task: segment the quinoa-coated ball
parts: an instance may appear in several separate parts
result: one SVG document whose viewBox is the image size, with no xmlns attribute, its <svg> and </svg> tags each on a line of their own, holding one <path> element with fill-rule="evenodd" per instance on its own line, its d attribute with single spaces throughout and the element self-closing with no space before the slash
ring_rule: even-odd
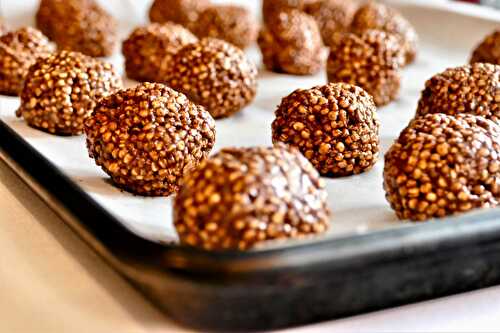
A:
<svg viewBox="0 0 500 333">
<path fill-rule="evenodd" d="M 120 77 L 116 72 L 111 64 L 89 57 L 77 52 L 65 51 L 59 51 L 45 58 L 39 58 L 35 64 L 29 69 L 24 87 L 21 94 L 21 104 L 15 115 L 22 117 L 31 126 L 53 134 L 64 135 L 75 135 L 83 133 L 84 122 L 90 115 L 99 99 L 111 94 L 122 87 L 122 82 Z"/>
<path fill-rule="evenodd" d="M 399 70 L 404 60 L 400 45 L 397 37 L 379 30 L 368 30 L 359 36 L 352 34 L 339 34 L 331 46 L 330 55 L 327 64 L 327 73 L 329 82 L 344 82 L 359 86 L 372 95 L 377 106 L 383 106 L 396 99 L 399 94 L 400 88 L 401 75 Z"/>
<path fill-rule="evenodd" d="M 259 29 L 258 24 L 248 9 L 244 7 L 228 5 L 222 5 L 218 6 L 213 6 L 206 9 L 200 14 L 196 26 L 192 29 L 199 38 L 210 37 L 221 39 L 226 41 L 242 49 L 246 48 L 256 41 Z"/>
<path fill-rule="evenodd" d="M 149 12 L 149 17 L 152 22 L 164 23 L 170 21 L 182 25 L 190 30 L 194 28 L 196 24 L 200 13 L 211 4 L 209 0 L 155 0 L 152 5 Z"/>
<path fill-rule="evenodd" d="M 471 58 L 470 63 L 489 63 L 497 65 L 500 65 L 500 29 L 492 33 L 485 38 L 475 49 L 472 54 Z"/>
<path fill-rule="evenodd" d="M 264 64 L 268 70 L 280 73 L 284 73 L 300 75 L 306 75 L 313 74 L 319 71 L 324 64 L 326 55 L 320 32 L 314 19 L 310 16 L 297 10 L 282 12 L 274 19 L 273 23 L 262 28 L 258 38 L 258 43 L 261 50 Z"/>
<path fill-rule="evenodd" d="M 296 149 L 280 145 L 273 147 L 226 148 L 201 163 L 199 167 L 185 176 L 174 204 L 174 221 L 181 243 L 209 250 L 219 250 L 232 249 L 245 250 L 259 245 L 266 241 L 291 238 L 301 238 L 325 232 L 328 228 L 329 209 L 327 205 L 327 196 L 323 182 L 314 168 Z"/>
<path fill-rule="evenodd" d="M 384 187 L 387 199 L 399 218 L 420 221 L 468 211 L 477 208 L 496 207 L 500 198 L 500 128 L 496 123 L 480 116 L 458 114 L 454 116 L 442 114 L 429 114 L 413 120 L 385 155 L 384 178 Z"/>
<path fill-rule="evenodd" d="M 358 4 L 354 1 L 336 0 L 320 0 L 311 3 L 305 7 L 306 13 L 312 16 L 316 21 L 320 30 L 324 44 L 328 46 L 332 44 L 336 33 L 348 31 Z"/>
<path fill-rule="evenodd" d="M 361 88 L 343 83 L 332 83 L 304 90 L 299 89 L 283 99 L 275 113 L 275 119 L 272 124 L 273 142 L 282 142 L 297 147 L 319 172 L 323 176 L 334 177 L 358 174 L 371 169 L 377 161 L 379 152 L 379 130 L 380 124 L 372 97 Z"/>
<path fill-rule="evenodd" d="M 60 49 L 75 51 L 94 57 L 104 57 L 112 54 L 117 41 L 117 24 L 114 18 L 98 5 L 95 0 L 41 0 L 39 8 L 36 16 L 36 23 L 38 28 L 52 40 L 57 44 Z"/>
<path fill-rule="evenodd" d="M 190 44 L 181 49 L 173 58 L 167 81 L 170 87 L 187 95 L 192 101 L 205 107 L 214 118 L 221 118 L 228 117 L 239 111 L 253 100 L 256 94 L 257 84 L 257 68 L 246 56 L 244 52 L 232 45 L 222 40 L 211 38 L 205 38 L 196 43 Z"/>
<path fill-rule="evenodd" d="M 135 87 L 120 91 L 101 100 L 85 124 L 85 130 L 89 155 L 112 179 L 117 186 L 135 194 L 146 196 L 167 196 L 177 192 L 180 181 L 184 173 L 197 166 L 199 162 L 208 156 L 215 142 L 215 121 L 204 108 L 193 103 L 184 95 L 162 84 L 156 83 L 143 83 Z"/>
<path fill-rule="evenodd" d="M 483 116 L 486 118 L 496 121 L 500 121 L 500 65 L 496 65 L 479 63 L 448 69 L 441 73 L 437 74 L 427 81 L 421 95 L 416 114 L 419 116 L 431 113 L 443 113 L 453 115 L 461 113 L 465 113 Z"/>
<path fill-rule="evenodd" d="M 400 38 L 405 55 L 405 64 L 410 64 L 415 60 L 417 53 L 418 36 L 412 25 L 396 10 L 383 4 L 371 1 L 359 8 L 354 16 L 352 24 L 352 29 L 355 33 L 360 34 L 367 30 L 382 30 L 396 35 Z"/>
<path fill-rule="evenodd" d="M 177 24 L 169 22 L 163 24 L 153 23 L 147 26 L 136 28 L 127 39 L 123 42 L 122 51 L 125 58 L 125 69 L 128 77 L 137 81 L 162 82 L 166 81 L 166 75 L 169 68 L 172 64 L 172 59 L 175 53 L 179 51 L 185 45 L 196 42 L 197 38 L 188 30 Z"/>
<path fill-rule="evenodd" d="M 0 36 L 0 94 L 11 95 L 17 95 L 21 93 L 27 73 L 31 65 L 40 57 L 47 56 L 53 50 L 47 38 L 38 30 L 29 27 L 25 27 L 18 30 L 10 32 Z"/>
</svg>

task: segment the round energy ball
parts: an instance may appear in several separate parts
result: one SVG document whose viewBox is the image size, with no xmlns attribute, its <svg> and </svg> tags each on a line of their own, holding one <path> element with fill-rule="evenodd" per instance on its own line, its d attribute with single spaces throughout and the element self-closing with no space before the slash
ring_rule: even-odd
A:
<svg viewBox="0 0 500 333">
<path fill-rule="evenodd" d="M 145 196 L 167 196 L 174 193 L 178 190 L 180 180 L 186 171 L 197 166 L 200 161 L 208 156 L 215 142 L 215 122 L 208 112 L 202 107 L 190 102 L 185 95 L 158 83 L 143 83 L 133 88 L 120 91 L 101 100 L 85 124 L 85 130 L 89 155 L 112 179 L 116 185 L 130 192 Z"/>
<path fill-rule="evenodd" d="M 422 91 L 416 114 L 420 116 L 431 113 L 443 113 L 453 115 L 461 113 L 465 113 L 483 116 L 486 118 L 496 121 L 500 121 L 500 65 L 487 64 L 481 63 L 474 64 L 448 69 L 434 76 L 426 82 L 424 91 Z"/>
<path fill-rule="evenodd" d="M 306 75 L 313 74 L 319 71 L 324 64 L 326 56 L 324 47 L 318 27 L 314 19 L 310 16 L 297 10 L 293 10 L 279 13 L 274 19 L 273 22 L 262 28 L 258 38 L 258 43 L 261 50 L 264 64 L 268 70 L 280 73 L 284 73 L 300 75 Z"/>
<path fill-rule="evenodd" d="M 222 5 L 209 7 L 200 13 L 196 26 L 192 29 L 199 38 L 210 37 L 221 39 L 226 41 L 242 49 L 244 49 L 256 41 L 259 29 L 258 24 L 255 20 L 250 12 L 244 7 L 228 5 Z"/>
<path fill-rule="evenodd" d="M 299 89 L 283 99 L 275 113 L 275 119 L 272 124 L 273 142 L 283 142 L 289 145 L 297 147 L 319 172 L 323 176 L 334 177 L 358 174 L 371 169 L 377 161 L 379 153 L 379 130 L 380 124 L 372 97 L 361 88 L 343 83 L 331 83 L 326 85 L 304 90 Z"/>
<path fill-rule="evenodd" d="M 265 241 L 292 238 L 300 238 L 325 232 L 329 225 L 329 209 L 327 205 L 327 196 L 323 182 L 314 168 L 297 150 L 283 145 L 272 147 L 230 148 L 223 150 L 201 163 L 199 167 L 185 176 L 174 204 L 174 221 L 181 243 L 209 250 L 218 250 L 233 249 L 244 250 L 257 246 Z"/>
<path fill-rule="evenodd" d="M 102 98 L 114 92 L 122 87 L 122 82 L 112 65 L 77 52 L 61 51 L 44 58 L 39 58 L 35 64 L 29 69 L 24 87 L 21 94 L 21 104 L 15 115 L 22 117 L 31 126 L 53 134 L 64 135 L 75 135 L 83 133 L 84 122 L 90 115 L 98 101 Z"/>
<path fill-rule="evenodd" d="M 372 95 L 376 105 L 381 106 L 385 105 L 397 98 L 399 94 L 401 77 L 399 70 L 404 62 L 403 54 L 397 37 L 379 30 L 368 30 L 359 36 L 352 34 L 344 34 L 338 35 L 331 47 L 330 55 L 327 64 L 327 73 L 329 82 L 344 82 L 359 86 Z"/>
<path fill-rule="evenodd" d="M 128 38 L 123 42 L 122 51 L 125 58 L 125 69 L 128 77 L 141 82 L 145 81 L 154 82 L 165 82 L 167 72 L 172 63 L 172 59 L 175 53 L 179 51 L 185 45 L 196 42 L 198 40 L 191 32 L 180 25 L 169 22 L 163 24 L 153 23 L 147 26 L 135 29 Z"/>
<path fill-rule="evenodd" d="M 170 21 L 182 25 L 191 30 L 196 26 L 199 15 L 202 11 L 210 5 L 210 0 L 155 0 L 150 8 L 149 15 L 151 22 L 164 23 Z"/>
<path fill-rule="evenodd" d="M 94 57 L 106 57 L 112 54 L 117 41 L 117 24 L 113 17 L 105 11 L 93 0 L 41 0 L 39 8 L 36 16 L 36 23 L 38 28 L 46 35 L 57 44 L 60 49 L 75 51 Z"/>
<path fill-rule="evenodd" d="M 489 63 L 493 64 L 500 65 L 500 29 L 491 34 L 486 37 L 476 48 L 473 52 L 470 63 Z"/>
<path fill-rule="evenodd" d="M 429 114 L 413 120 L 385 155 L 384 184 L 387 199 L 399 218 L 420 221 L 468 211 L 477 208 L 497 207 L 500 197 L 500 127 L 495 123 L 480 116 L 460 114 L 453 116 L 442 114 Z"/>
<path fill-rule="evenodd" d="M 42 57 L 46 56 L 53 50 L 47 38 L 39 31 L 30 27 L 26 27 L 15 31 L 10 32 L 0 36 L 0 94 L 11 95 L 16 95 L 20 94 L 23 87 L 26 76 L 31 65 L 36 61 L 38 57 Z"/>
<path fill-rule="evenodd" d="M 168 76 L 167 82 L 170 87 L 187 95 L 192 101 L 205 107 L 214 118 L 221 118 L 228 117 L 239 111 L 253 100 L 256 94 L 257 84 L 257 68 L 246 56 L 244 52 L 232 45 L 222 40 L 210 38 L 205 38 L 196 43 L 190 44 L 181 49 L 173 58 Z"/>
<path fill-rule="evenodd" d="M 417 53 L 418 36 L 412 25 L 397 11 L 385 5 L 372 1 L 371 1 L 360 7 L 354 16 L 351 29 L 356 33 L 361 34 L 367 30 L 382 30 L 396 35 L 400 38 L 405 55 L 405 64 L 411 63 L 415 60 Z"/>
<path fill-rule="evenodd" d="M 311 3 L 305 7 L 305 11 L 315 19 L 319 27 L 324 44 L 328 46 L 332 44 L 336 33 L 348 31 L 358 4 L 352 1 L 338 0 L 320 0 Z"/>
</svg>

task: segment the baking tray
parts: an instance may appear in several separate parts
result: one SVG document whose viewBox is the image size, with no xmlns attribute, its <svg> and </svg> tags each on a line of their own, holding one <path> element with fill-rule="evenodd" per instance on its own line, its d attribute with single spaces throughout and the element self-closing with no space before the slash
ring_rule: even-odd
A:
<svg viewBox="0 0 500 333">
<path fill-rule="evenodd" d="M 500 282 L 500 212 L 496 210 L 483 211 L 423 224 L 399 223 L 384 199 L 381 181 L 382 161 L 370 172 L 358 176 L 327 181 L 333 215 L 331 231 L 327 235 L 306 241 L 271 244 L 253 251 L 213 253 L 177 245 L 174 230 L 168 223 L 170 199 L 137 197 L 117 190 L 87 156 L 83 138 L 56 137 L 31 129 L 13 115 L 18 102 L 15 98 L 0 97 L 0 155 L 75 231 L 113 267 L 170 316 L 185 324 L 204 329 L 240 330 L 284 327 L 350 315 L 492 285 Z M 382 147 L 384 152 L 412 116 L 425 79 L 447 67 L 465 64 L 469 52 L 480 39 L 499 24 L 498 14 L 490 10 L 486 12 L 467 6 L 450 7 L 446 1 L 426 2 L 393 2 L 416 27 L 421 37 L 421 54 L 417 63 L 404 70 L 403 89 L 400 99 L 379 111 L 382 123 Z M 270 124 L 275 106 L 282 97 L 299 87 L 308 87 L 326 82 L 324 73 L 309 77 L 298 77 L 274 74 L 261 70 L 259 96 L 254 103 L 234 118 L 217 122 L 218 138 L 217 148 L 232 144 L 249 145 L 270 143 Z M 2 2 L 3 11 L 14 21 L 30 23 L 36 4 L 35 0 L 21 3 Z M 132 26 L 141 22 L 141 16 L 130 21 L 135 22 L 126 24 L 121 34 L 126 35 Z M 259 2 L 240 2 L 257 10 Z M 254 49 L 247 52 L 258 62 L 258 52 Z M 118 54 L 112 61 L 121 67 L 122 60 Z M 114 1 L 102 3 L 112 7 Z"/>
</svg>

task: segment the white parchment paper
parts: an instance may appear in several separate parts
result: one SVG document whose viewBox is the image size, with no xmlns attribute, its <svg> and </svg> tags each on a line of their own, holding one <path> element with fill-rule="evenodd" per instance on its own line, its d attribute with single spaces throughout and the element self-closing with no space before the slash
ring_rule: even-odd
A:
<svg viewBox="0 0 500 333">
<path fill-rule="evenodd" d="M 458 66 L 467 62 L 471 50 L 485 35 L 500 25 L 500 19 L 473 17 L 458 13 L 448 12 L 441 1 L 436 1 L 437 6 L 425 7 L 417 5 L 416 1 L 392 2 L 397 6 L 416 27 L 421 39 L 419 56 L 416 63 L 404 69 L 401 95 L 398 100 L 378 110 L 382 124 L 381 133 L 382 152 L 386 151 L 395 138 L 413 116 L 419 95 L 426 79 L 448 67 Z M 106 175 L 89 159 L 83 137 L 56 137 L 28 127 L 21 119 L 17 119 L 14 114 L 19 102 L 17 98 L 0 97 L 0 118 L 86 191 L 97 201 L 119 219 L 127 228 L 145 238 L 155 241 L 169 242 L 178 240 L 172 221 L 172 198 L 143 198 L 121 191 L 113 186 Z M 330 231 L 326 237 L 337 237 L 350 234 L 412 225 L 398 222 L 385 199 L 382 184 L 383 157 L 371 171 L 360 175 L 338 179 L 326 179 L 330 206 L 333 213 Z M 214 152 L 226 146 L 271 145 L 271 126 L 274 111 L 282 98 L 297 88 L 307 88 L 327 82 L 324 71 L 315 76 L 303 77 L 275 74 L 267 71 L 262 67 L 258 50 L 254 47 L 247 51 L 249 57 L 257 63 L 260 69 L 258 94 L 254 102 L 233 118 L 217 121 L 217 141 Z M 121 20 L 121 35 L 124 39 L 136 25 L 144 23 L 149 1 L 136 1 L 114 0 L 102 1 L 103 5 Z M 37 4 L 35 0 L 2 2 L 2 11 L 8 24 L 14 27 L 32 24 Z M 250 7 L 258 16 L 259 1 L 217 1 L 236 3 Z M 110 59 L 122 72 L 123 60 L 117 48 L 115 57 Z M 134 82 L 126 80 L 127 86 L 134 86 Z"/>
</svg>

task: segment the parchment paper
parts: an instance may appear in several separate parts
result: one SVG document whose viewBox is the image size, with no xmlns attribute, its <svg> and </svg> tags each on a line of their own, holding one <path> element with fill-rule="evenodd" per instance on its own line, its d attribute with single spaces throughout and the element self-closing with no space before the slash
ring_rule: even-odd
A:
<svg viewBox="0 0 500 333">
<path fill-rule="evenodd" d="M 396 228 L 412 224 L 398 222 L 385 199 L 382 184 L 383 154 L 414 114 L 419 94 L 428 78 L 446 68 L 461 65 L 467 62 L 471 50 L 484 36 L 500 25 L 499 20 L 472 17 L 459 13 L 446 12 L 442 1 L 436 1 L 436 8 L 418 6 L 411 2 L 393 2 L 416 27 L 421 39 L 419 56 L 416 62 L 403 70 L 402 92 L 398 100 L 378 110 L 381 122 L 381 140 L 382 150 L 381 159 L 371 171 L 360 175 L 338 179 L 326 179 L 330 207 L 333 213 L 330 230 L 326 237 L 336 237 L 388 228 Z M 19 103 L 17 98 L 0 97 L 0 118 L 4 121 L 85 190 L 106 209 L 116 216 L 127 228 L 143 237 L 155 241 L 170 242 L 178 240 L 172 221 L 172 198 L 144 198 L 121 191 L 112 185 L 107 175 L 100 170 L 88 156 L 83 137 L 57 137 L 32 129 L 14 115 Z M 259 50 L 255 47 L 247 51 L 249 57 L 257 63 L 260 69 L 258 95 L 254 102 L 233 118 L 217 121 L 217 142 L 213 153 L 226 146 L 271 145 L 271 126 L 274 110 L 282 98 L 297 88 L 307 88 L 327 82 L 324 71 L 315 76 L 303 77 L 275 74 L 267 71 L 261 66 Z M 123 39 L 136 25 L 145 22 L 145 11 L 148 7 L 147 1 L 131 2 L 116 0 L 101 2 L 121 20 L 121 34 Z M 31 0 L 5 3 L 2 10 L 8 23 L 14 27 L 32 23 L 37 1 Z M 236 3 L 248 6 L 258 14 L 259 1 L 218 1 Z M 123 60 L 117 48 L 115 57 L 109 59 L 122 71 Z M 126 80 L 127 87 L 137 83 Z"/>
</svg>

